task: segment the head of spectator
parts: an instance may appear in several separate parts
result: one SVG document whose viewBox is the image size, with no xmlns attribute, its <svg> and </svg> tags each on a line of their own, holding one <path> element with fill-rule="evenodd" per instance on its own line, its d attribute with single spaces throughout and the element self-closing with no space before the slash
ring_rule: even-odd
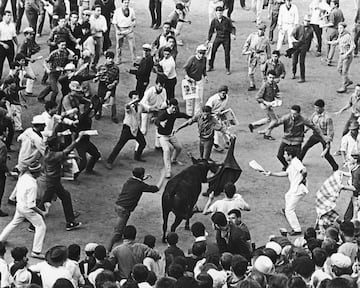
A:
<svg viewBox="0 0 360 288">
<path fill-rule="evenodd" d="M 146 282 L 150 284 L 151 287 L 154 287 L 157 281 L 157 277 L 155 272 L 151 271 L 149 271 L 148 276 Z"/>
<path fill-rule="evenodd" d="M 11 255 L 14 260 L 14 262 L 27 262 L 28 259 L 27 258 L 28 249 L 25 247 L 16 247 L 11 250 Z"/>
<path fill-rule="evenodd" d="M 331 239 L 335 241 L 336 242 L 338 242 L 340 240 L 339 237 L 339 232 L 338 228 L 334 227 L 335 226 L 331 226 L 327 228 L 325 232 L 325 236 L 324 240 L 329 239 Z"/>
<path fill-rule="evenodd" d="M 201 44 L 202 45 L 197 46 L 196 53 L 196 57 L 199 59 L 203 59 L 201 58 L 205 57 L 206 51 L 207 51 L 207 47 L 205 45 Z"/>
<path fill-rule="evenodd" d="M 179 264 L 175 264 L 173 263 L 169 266 L 168 271 L 168 276 L 178 280 L 180 278 L 184 276 L 185 269 L 184 271 L 183 267 Z"/>
<path fill-rule="evenodd" d="M 231 267 L 232 260 L 233 256 L 232 254 L 228 252 L 223 252 L 220 258 L 220 264 L 224 271 L 230 271 Z"/>
<path fill-rule="evenodd" d="M 209 274 L 205 273 L 200 273 L 196 278 L 198 285 L 197 287 L 200 288 L 213 288 L 213 280 L 211 276 Z"/>
<path fill-rule="evenodd" d="M 261 37 L 265 35 L 266 27 L 267 27 L 265 23 L 262 22 L 257 25 L 258 31 L 258 35 Z"/>
<path fill-rule="evenodd" d="M 163 50 L 163 53 L 164 59 L 169 59 L 171 56 L 171 48 L 166 46 Z"/>
<path fill-rule="evenodd" d="M 275 82 L 276 74 L 275 70 L 269 70 L 267 73 L 267 77 L 266 75 L 267 79 L 266 77 L 268 83 L 271 84 L 273 84 Z"/>
<path fill-rule="evenodd" d="M 339 7 L 339 0 L 330 0 L 330 6 L 331 8 L 338 7 Z"/>
<path fill-rule="evenodd" d="M 115 276 L 113 272 L 106 270 L 104 270 L 96 276 L 95 281 L 95 288 L 104 288 L 104 284 L 110 282 L 110 283 L 114 283 L 115 281 Z"/>
<path fill-rule="evenodd" d="M 94 252 L 94 256 L 97 262 L 101 262 L 101 261 L 105 260 L 106 256 L 106 249 L 103 245 L 99 245 L 95 248 Z"/>
<path fill-rule="evenodd" d="M 221 19 L 223 16 L 224 8 L 222 6 L 218 6 L 215 8 L 215 12 L 217 19 Z"/>
<path fill-rule="evenodd" d="M 129 279 L 120 287 L 123 288 L 139 288 L 139 286 L 137 282 L 131 279 Z M 117 286 L 113 287 L 101 287 L 104 288 L 116 288 L 116 287 L 118 288 L 118 286 L 115 282 L 114 284 Z M 106 286 L 107 283 L 113 283 L 111 282 L 107 282 L 102 286 Z"/>
<path fill-rule="evenodd" d="M 112 65 L 114 62 L 115 55 L 114 52 L 110 51 L 106 51 L 104 56 L 105 56 L 107 66 L 108 65 Z"/>
<path fill-rule="evenodd" d="M 102 10 L 102 9 L 101 5 L 95 5 L 94 10 L 94 14 L 93 14 L 95 18 L 96 18 L 100 17 Z"/>
<path fill-rule="evenodd" d="M 147 56 L 151 55 L 151 49 L 152 51 L 151 45 L 146 43 L 147 44 L 143 44 L 142 46 L 143 52 L 143 57 L 147 57 Z"/>
<path fill-rule="evenodd" d="M 166 38 L 166 46 L 172 49 L 176 46 L 176 40 L 174 36 L 172 35 L 168 35 Z"/>
<path fill-rule="evenodd" d="M 131 225 L 127 225 L 124 229 L 123 236 L 125 240 L 134 241 L 136 238 L 137 231 L 135 227 L 136 226 Z M 135 174 L 134 176 L 136 177 Z"/>
<path fill-rule="evenodd" d="M 344 22 L 340 22 L 338 25 L 338 29 L 339 35 L 343 34 L 344 33 L 347 26 L 348 25 Z"/>
<path fill-rule="evenodd" d="M 162 93 L 164 86 L 164 80 L 159 77 L 157 77 L 155 84 L 155 89 L 157 93 L 158 94 Z"/>
<path fill-rule="evenodd" d="M 57 46 L 60 51 L 62 51 L 66 50 L 66 40 L 63 38 L 58 38 L 56 41 Z"/>
<path fill-rule="evenodd" d="M 276 63 L 279 61 L 280 55 L 280 51 L 278 50 L 273 50 L 272 53 L 272 60 L 275 64 Z"/>
<path fill-rule="evenodd" d="M 174 286 L 174 288 L 185 288 L 183 287 L 190 288 L 197 288 L 197 284 L 196 280 L 192 277 L 186 276 L 184 276 L 177 280 Z"/>
<path fill-rule="evenodd" d="M 336 277 L 338 277 L 342 275 L 351 275 L 352 273 L 352 266 L 351 268 L 352 263 L 350 257 L 347 256 L 341 253 L 333 253 L 330 258 L 332 271 Z"/>
<path fill-rule="evenodd" d="M 294 276 L 290 278 L 287 283 L 287 287 L 290 288 L 307 288 L 307 286 L 305 282 L 301 277 L 298 276 Z"/>
<path fill-rule="evenodd" d="M 133 176 L 134 177 L 138 179 L 143 180 L 145 176 L 145 169 L 142 167 L 135 167 L 132 172 Z"/>
<path fill-rule="evenodd" d="M 158 279 L 155 285 L 155 288 L 174 288 L 175 286 L 176 280 L 172 278 L 168 277 L 163 277 L 159 279 Z"/>
<path fill-rule="evenodd" d="M 268 275 L 273 273 L 275 268 L 273 263 L 269 257 L 262 255 L 255 260 L 253 268 L 254 269 L 263 274 Z"/>
<path fill-rule="evenodd" d="M 240 210 L 238 209 L 231 209 L 228 213 L 228 218 L 229 222 L 236 226 L 240 225 L 242 222 L 242 215 Z"/>
<path fill-rule="evenodd" d="M 11 22 L 12 16 L 12 12 L 9 10 L 5 10 L 3 13 L 2 21 L 6 23 L 7 24 L 9 24 Z"/>
<path fill-rule="evenodd" d="M 269 241 L 271 242 L 266 243 L 265 248 L 267 248 L 272 249 L 276 254 L 278 258 L 281 255 L 282 249 L 280 245 L 279 243 L 278 245 L 278 243 L 274 241 Z M 265 255 L 267 254 L 265 253 L 264 253 Z"/>
<path fill-rule="evenodd" d="M 211 217 L 211 219 L 213 223 L 215 230 L 220 231 L 227 231 L 228 229 L 228 222 L 224 213 L 220 212 L 215 212 Z"/>
<path fill-rule="evenodd" d="M 133 267 L 132 272 L 132 276 L 134 280 L 138 283 L 146 282 L 149 272 L 148 268 L 145 265 L 141 264 L 135 264 Z"/>
<path fill-rule="evenodd" d="M 72 288 L 74 287 L 71 281 L 65 278 L 60 278 L 56 280 L 52 288 Z"/>
<path fill-rule="evenodd" d="M 224 101 L 227 97 L 229 89 L 227 85 L 223 85 L 219 87 L 218 92 L 219 95 L 221 100 Z M 227 184 L 231 184 L 234 185 L 233 183 L 229 182 L 230 183 L 225 184 L 224 189 L 225 191 L 225 187 Z M 236 191 L 236 188 L 235 189 Z"/>
<path fill-rule="evenodd" d="M 225 194 L 228 199 L 232 199 L 236 192 L 236 187 L 233 183 L 229 182 L 224 185 L 224 190 Z"/>
<path fill-rule="evenodd" d="M 346 242 L 353 241 L 354 237 L 355 228 L 353 222 L 349 221 L 342 221 L 340 225 L 340 235 L 344 237 L 343 238 L 342 240 Z"/>
<path fill-rule="evenodd" d="M 285 3 L 288 8 L 292 7 L 291 6 L 291 4 L 292 0 L 285 0 Z"/>
<path fill-rule="evenodd" d="M 266 257 L 270 258 L 274 265 L 277 263 L 278 256 L 276 252 L 271 248 L 264 248 L 263 251 L 264 256 L 268 256 Z"/>
<path fill-rule="evenodd" d="M 267 288 L 267 279 L 265 275 L 255 270 L 252 270 L 250 274 L 247 278 L 255 281 L 259 284 L 261 288 Z"/>
<path fill-rule="evenodd" d="M 80 255 L 81 249 L 79 245 L 77 244 L 72 244 L 68 246 L 68 258 L 71 260 L 77 261 L 76 262 L 80 260 Z"/>
<path fill-rule="evenodd" d="M 66 246 L 58 245 L 51 248 L 46 252 L 45 257 L 46 262 L 51 266 L 58 267 L 62 266 L 68 257 L 68 250 Z"/>
<path fill-rule="evenodd" d="M 45 127 L 45 120 L 43 116 L 41 115 L 35 115 L 32 120 L 31 123 L 33 127 L 37 132 L 41 132 L 44 131 Z"/>
<path fill-rule="evenodd" d="M 168 99 L 167 108 L 167 112 L 170 114 L 175 114 L 178 109 L 178 103 L 177 99 L 173 98 L 169 100 Z M 165 49 L 164 50 L 165 52 Z"/>
<path fill-rule="evenodd" d="M 323 113 L 325 109 L 324 106 L 325 108 L 325 103 L 323 99 L 317 99 L 314 103 L 314 109 L 317 114 L 321 114 Z M 315 237 L 316 239 L 316 234 Z"/>
<path fill-rule="evenodd" d="M 246 280 L 242 281 L 238 287 L 241 288 L 261 288 L 260 284 L 254 280 L 250 279 L 244 279 Z"/>
<path fill-rule="evenodd" d="M 292 105 L 290 109 L 290 112 L 291 116 L 293 119 L 297 119 L 299 116 L 300 118 L 301 108 L 299 105 Z"/>
<path fill-rule="evenodd" d="M 247 270 L 248 264 L 248 262 L 246 258 L 240 255 L 233 255 L 231 262 L 231 270 L 235 275 L 238 279 L 243 279 Z"/>
<path fill-rule="evenodd" d="M 55 115 L 57 111 L 57 103 L 54 101 L 46 101 L 44 105 L 45 111 L 51 116 Z"/>
<path fill-rule="evenodd" d="M 271 275 L 268 280 L 268 288 L 276 288 L 287 287 L 287 285 L 288 277 L 284 274 L 280 273 L 276 273 L 276 274 Z"/>
<path fill-rule="evenodd" d="M 70 16 L 70 25 L 73 25 L 78 24 L 79 16 L 78 12 L 76 11 L 71 11 Z"/>
<path fill-rule="evenodd" d="M 175 9 L 178 14 L 182 14 L 185 7 L 184 6 L 182 3 L 178 3 L 175 5 Z"/>
<path fill-rule="evenodd" d="M 293 159 L 297 157 L 298 153 L 296 149 L 294 147 L 288 146 L 289 147 L 285 147 L 284 152 L 284 157 L 287 162 L 290 163 L 292 160 Z"/>
<path fill-rule="evenodd" d="M 292 262 L 292 266 L 295 272 L 299 275 L 304 278 L 307 283 L 310 280 L 311 276 L 315 270 L 315 264 L 313 260 L 310 257 L 306 256 L 302 256 L 297 258 Z"/>
<path fill-rule="evenodd" d="M 86 255 L 86 256 L 91 257 L 93 256 L 95 249 L 99 244 L 95 243 L 87 243 L 85 246 L 84 250 Z"/>
<path fill-rule="evenodd" d="M 327 258 L 327 255 L 325 250 L 321 248 L 315 248 L 312 252 L 312 258 L 316 267 L 323 267 Z"/>
<path fill-rule="evenodd" d="M 179 238 L 177 233 L 175 232 L 172 232 L 168 233 L 168 234 L 166 238 L 167 243 L 171 246 L 176 246 L 176 245 L 178 242 Z"/>
<path fill-rule="evenodd" d="M 192 235 L 196 238 L 200 237 L 204 237 L 206 236 L 206 232 L 204 224 L 200 222 L 196 222 L 192 224 L 191 229 Z"/>
<path fill-rule="evenodd" d="M 35 33 L 34 29 L 31 27 L 26 27 L 23 31 L 25 39 L 30 40 L 34 37 Z"/>
<path fill-rule="evenodd" d="M 322 244 L 321 249 L 322 247 L 325 251 L 328 257 L 329 257 L 333 254 L 337 252 L 338 246 L 335 240 L 331 239 L 325 239 Z"/>
<path fill-rule="evenodd" d="M 164 22 L 163 25 L 163 35 L 166 36 L 171 32 L 171 23 L 169 22 Z"/>
<path fill-rule="evenodd" d="M 84 9 L 82 13 L 82 18 L 83 24 L 86 23 L 88 23 L 91 15 L 91 11 L 88 9 Z"/>
<path fill-rule="evenodd" d="M 353 282 L 348 279 L 339 277 L 338 278 L 334 278 L 328 281 L 326 288 L 354 288 L 354 286 Z"/>
<path fill-rule="evenodd" d="M 204 257 L 205 256 L 206 248 L 206 243 L 203 241 L 199 242 L 197 242 L 193 243 L 192 248 L 192 253 L 196 258 L 200 259 Z"/>
</svg>

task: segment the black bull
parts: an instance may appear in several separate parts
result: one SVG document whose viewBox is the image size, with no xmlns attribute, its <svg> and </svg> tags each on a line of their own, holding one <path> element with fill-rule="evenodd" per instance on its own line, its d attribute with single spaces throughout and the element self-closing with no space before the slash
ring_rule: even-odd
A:
<svg viewBox="0 0 360 288">
<path fill-rule="evenodd" d="M 220 165 L 215 163 L 204 160 L 197 160 L 192 157 L 193 165 L 185 169 L 171 179 L 170 179 L 165 188 L 162 197 L 163 225 L 163 242 L 165 242 L 169 212 L 175 213 L 175 220 L 171 227 L 171 231 L 175 231 L 175 230 L 184 218 L 186 220 L 185 229 L 189 230 L 189 220 L 193 214 L 193 209 L 201 192 L 201 184 L 204 183 L 209 182 L 209 190 L 214 191 L 217 195 L 223 190 L 223 186 L 229 182 L 235 183 L 240 176 L 242 171 L 235 159 L 233 154 L 235 142 L 235 139 L 233 138 L 227 155 L 223 164 Z M 207 179 L 207 174 L 209 170 L 216 173 L 211 179 Z"/>
</svg>

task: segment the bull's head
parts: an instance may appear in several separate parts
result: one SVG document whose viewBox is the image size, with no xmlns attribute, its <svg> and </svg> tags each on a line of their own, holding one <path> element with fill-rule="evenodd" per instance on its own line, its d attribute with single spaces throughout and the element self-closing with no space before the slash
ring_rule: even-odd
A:
<svg viewBox="0 0 360 288">
<path fill-rule="evenodd" d="M 207 175 L 208 171 L 210 171 L 216 175 L 216 173 L 220 170 L 219 168 L 220 164 L 218 164 L 215 162 L 211 160 L 201 159 L 197 159 L 193 157 L 191 157 L 193 164 L 199 167 L 201 172 L 201 181 L 202 183 L 206 183 L 208 182 Z"/>
</svg>

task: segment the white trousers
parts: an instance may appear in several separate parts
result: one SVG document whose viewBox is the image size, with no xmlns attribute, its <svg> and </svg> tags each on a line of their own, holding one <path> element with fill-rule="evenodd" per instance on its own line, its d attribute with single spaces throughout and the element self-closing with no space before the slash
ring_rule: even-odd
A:
<svg viewBox="0 0 360 288">
<path fill-rule="evenodd" d="M 282 46 L 283 41 L 285 36 L 285 34 L 287 34 L 288 40 L 289 49 L 293 47 L 292 39 L 291 38 L 291 34 L 295 26 L 296 25 L 283 25 L 281 29 L 279 29 L 278 35 L 277 50 L 280 50 Z"/>
<path fill-rule="evenodd" d="M 204 85 L 204 81 L 203 77 L 200 81 L 196 81 L 196 91 L 199 96 L 199 98 L 189 99 L 185 100 L 186 108 L 186 114 L 190 116 L 192 116 L 200 112 L 202 112 L 201 111 L 203 104 Z"/>
<path fill-rule="evenodd" d="M 150 127 L 150 120 L 153 115 L 152 113 L 141 113 L 141 120 L 140 131 L 142 132 L 144 136 L 148 134 L 147 133 Z M 160 137 L 156 130 L 155 133 L 155 147 L 160 147 L 160 143 L 159 139 Z M 136 147 L 137 149 L 138 145 L 138 143 Z"/>
<path fill-rule="evenodd" d="M 21 223 L 26 219 L 35 227 L 35 231 L 32 251 L 39 253 L 42 251 L 46 230 L 46 226 L 44 221 L 42 217 L 37 213 L 33 211 L 24 211 L 17 207 L 13 218 L 10 223 L 6 226 L 0 235 L 0 241 L 5 241 L 8 237 L 11 232 Z"/>
<path fill-rule="evenodd" d="M 30 76 L 28 77 L 34 78 L 36 77 L 32 69 L 29 63 L 28 65 L 24 67 L 24 70 L 23 70 L 19 73 L 20 83 L 22 83 L 26 81 L 26 87 L 25 92 L 28 94 L 32 94 L 33 92 L 33 88 L 34 80 L 27 78 L 25 78 L 25 75 Z"/>
<path fill-rule="evenodd" d="M 285 195 L 285 215 L 289 224 L 294 231 L 299 232 L 301 231 L 301 227 L 296 214 L 295 210 L 298 203 L 306 194 L 298 194 L 291 192 L 287 192 Z"/>
<path fill-rule="evenodd" d="M 16 105 L 12 104 L 10 105 L 12 112 L 11 118 L 13 119 L 14 123 L 14 127 L 15 131 L 19 131 L 23 130 L 22 125 L 21 114 L 22 116 L 22 109 L 21 105 Z"/>
<path fill-rule="evenodd" d="M 256 17 L 256 22 L 257 24 L 261 23 L 261 17 L 263 6 L 263 0 L 252 0 L 251 3 L 251 9 L 254 13 Z"/>
</svg>

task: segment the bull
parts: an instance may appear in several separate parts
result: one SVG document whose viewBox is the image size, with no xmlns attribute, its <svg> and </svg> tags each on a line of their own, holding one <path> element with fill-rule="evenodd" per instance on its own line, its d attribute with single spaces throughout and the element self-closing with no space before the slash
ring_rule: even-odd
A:
<svg viewBox="0 0 360 288">
<path fill-rule="evenodd" d="M 174 222 L 171 226 L 171 231 L 174 232 L 184 218 L 186 220 L 185 229 L 189 231 L 189 221 L 193 214 L 193 209 L 201 192 L 202 183 L 207 183 L 207 175 L 209 171 L 216 173 L 218 170 L 219 165 L 214 162 L 201 159 L 196 159 L 191 156 L 193 165 L 185 169 L 168 181 L 164 190 L 162 197 L 163 228 L 163 234 L 162 241 L 165 242 L 169 213 L 172 212 L 175 214 L 175 218 Z"/>
</svg>

